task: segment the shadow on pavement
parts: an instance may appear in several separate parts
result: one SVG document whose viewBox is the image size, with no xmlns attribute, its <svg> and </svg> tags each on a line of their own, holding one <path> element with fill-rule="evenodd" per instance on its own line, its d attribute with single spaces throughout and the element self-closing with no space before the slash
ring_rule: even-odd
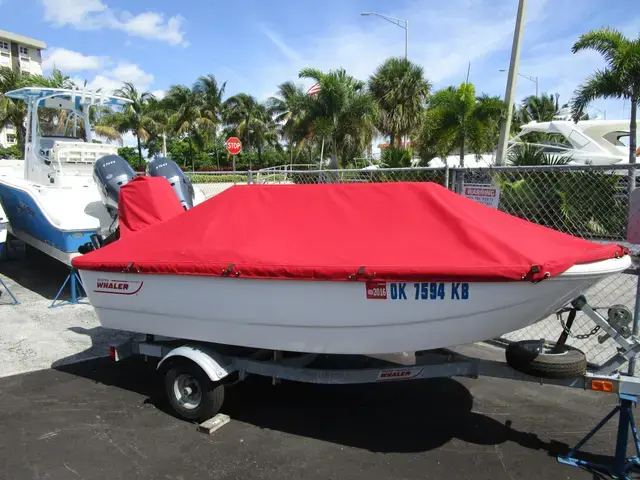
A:
<svg viewBox="0 0 640 480">
<path fill-rule="evenodd" d="M 0 273 L 25 288 L 49 300 L 53 300 L 69 273 L 67 266 L 32 247 L 28 247 L 22 242 L 18 240 L 12 240 L 6 259 L 0 262 Z M 68 285 L 61 294 L 59 300 L 70 300 L 70 294 Z"/>
<path fill-rule="evenodd" d="M 570 447 L 562 442 L 540 440 L 535 434 L 512 429 L 510 420 L 502 423 L 488 416 L 472 412 L 474 398 L 463 384 L 449 378 L 370 385 L 331 386 L 286 382 L 272 387 L 270 379 L 250 377 L 245 381 L 227 389 L 222 413 L 228 414 L 233 420 L 246 423 L 257 427 L 382 453 L 400 453 L 423 452 L 439 448 L 455 439 L 478 445 L 496 445 L 513 442 L 527 449 L 543 451 L 553 457 L 566 454 Z M 146 398 L 143 403 L 150 403 L 166 414 L 174 415 L 165 401 L 161 377 L 155 370 L 156 361 L 144 362 L 144 358 L 136 357 L 116 363 L 106 358 L 56 367 L 58 371 L 86 378 L 99 383 L 135 392 Z M 608 457 L 585 454 L 579 458 L 600 462 L 608 462 Z"/>
</svg>

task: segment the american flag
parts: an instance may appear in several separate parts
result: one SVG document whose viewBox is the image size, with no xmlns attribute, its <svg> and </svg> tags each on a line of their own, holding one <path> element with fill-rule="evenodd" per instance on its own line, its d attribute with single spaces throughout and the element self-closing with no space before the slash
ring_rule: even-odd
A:
<svg viewBox="0 0 640 480">
<path fill-rule="evenodd" d="M 317 94 L 320 90 L 321 89 L 319 83 L 317 83 L 312 86 L 312 88 L 311 86 L 307 93 L 312 96 Z"/>
</svg>

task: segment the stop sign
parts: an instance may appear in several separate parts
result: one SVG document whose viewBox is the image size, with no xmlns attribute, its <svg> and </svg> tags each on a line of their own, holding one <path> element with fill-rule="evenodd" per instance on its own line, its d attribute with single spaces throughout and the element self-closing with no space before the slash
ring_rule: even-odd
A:
<svg viewBox="0 0 640 480">
<path fill-rule="evenodd" d="M 235 155 L 239 154 L 242 150 L 242 145 L 240 141 L 237 137 L 231 137 L 226 140 L 225 146 L 227 150 L 230 154 Z"/>
</svg>

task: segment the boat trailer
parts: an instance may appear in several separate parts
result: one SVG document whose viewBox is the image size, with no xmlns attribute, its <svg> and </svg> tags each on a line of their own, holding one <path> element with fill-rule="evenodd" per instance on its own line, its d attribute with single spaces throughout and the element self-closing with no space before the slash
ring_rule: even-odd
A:
<svg viewBox="0 0 640 480">
<path fill-rule="evenodd" d="M 629 312 L 609 309 L 608 320 L 588 304 L 582 295 L 572 302 L 571 307 L 560 312 L 569 311 L 569 318 L 557 342 L 533 341 L 541 346 L 551 343 L 550 355 L 562 348 L 569 335 L 577 311 L 583 311 L 604 333 L 618 344 L 617 352 L 601 366 L 567 378 L 552 373 L 547 376 L 529 374 L 518 365 L 510 365 L 507 353 L 507 362 L 482 359 L 462 354 L 452 349 L 445 349 L 389 355 L 367 356 L 310 354 L 253 349 L 149 335 L 142 335 L 119 345 L 110 347 L 110 357 L 116 361 L 135 355 L 160 359 L 157 368 L 165 377 L 165 391 L 172 407 L 179 415 L 187 420 L 204 422 L 218 414 L 224 399 L 224 388 L 246 379 L 250 375 L 271 377 L 274 385 L 282 380 L 321 384 L 353 384 L 376 383 L 448 377 L 490 377 L 561 386 L 618 395 L 618 405 L 566 455 L 557 457 L 559 462 L 619 478 L 629 478 L 628 473 L 640 464 L 640 442 L 632 411 L 640 395 L 640 379 L 621 371 L 621 367 L 640 353 L 640 341 L 636 331 L 632 334 L 625 322 L 611 321 Z M 590 438 L 619 412 L 617 440 L 613 465 L 597 464 L 575 458 L 576 453 Z M 326 368 L 321 366 L 326 359 L 344 367 L 347 356 L 351 360 L 358 357 L 361 362 L 356 368 Z M 627 459 L 626 452 L 630 430 L 637 454 Z"/>
</svg>

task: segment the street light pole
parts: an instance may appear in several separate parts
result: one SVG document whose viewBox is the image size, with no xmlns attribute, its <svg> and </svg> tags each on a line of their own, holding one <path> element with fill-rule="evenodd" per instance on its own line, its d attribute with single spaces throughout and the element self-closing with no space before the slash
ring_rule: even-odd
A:
<svg viewBox="0 0 640 480">
<path fill-rule="evenodd" d="M 518 73 L 518 75 L 535 83 L 536 93 L 536 97 L 540 96 L 539 95 L 539 80 L 538 76 L 535 76 L 535 77 Z M 499 69 L 500 72 L 506 72 L 506 70 L 504 69 Z"/>
<path fill-rule="evenodd" d="M 382 18 L 400 27 L 401 28 L 405 29 L 405 59 L 408 59 L 408 41 L 409 21 L 395 18 L 378 13 L 374 12 L 361 12 L 361 16 L 367 16 L 374 15 Z"/>
<path fill-rule="evenodd" d="M 505 102 L 507 106 L 507 116 L 501 128 L 499 141 L 496 156 L 496 165 L 502 165 L 506 154 L 507 147 L 512 117 L 513 95 L 515 90 L 517 73 L 520 53 L 520 47 L 522 36 L 522 29 L 524 22 L 525 0 L 519 0 L 511 56 L 505 96 Z"/>
</svg>

